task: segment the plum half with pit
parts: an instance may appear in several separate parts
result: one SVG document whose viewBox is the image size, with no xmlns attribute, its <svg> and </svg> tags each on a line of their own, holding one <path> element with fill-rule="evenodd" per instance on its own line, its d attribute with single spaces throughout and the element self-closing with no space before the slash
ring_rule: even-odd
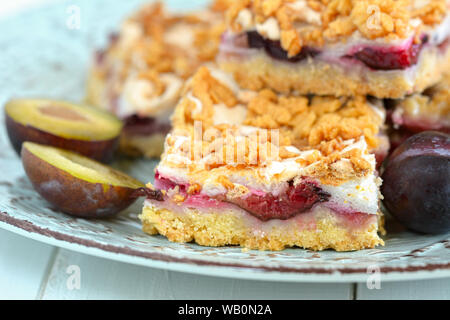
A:
<svg viewBox="0 0 450 320">
<path fill-rule="evenodd" d="M 68 149 L 102 162 L 110 162 L 118 146 L 119 138 L 123 125 L 121 121 L 111 114 L 93 107 L 48 99 L 15 99 L 8 102 L 5 106 L 5 117 L 7 130 L 11 143 L 19 155 L 23 142 L 28 141 Z"/>
<path fill-rule="evenodd" d="M 132 204 L 145 188 L 142 183 L 119 171 L 91 159 L 70 151 L 25 141 L 21 152 L 23 167 L 33 186 L 40 195 L 58 209 L 65 213 L 78 217 L 89 218 L 107 218 L 115 215 Z"/>
<path fill-rule="evenodd" d="M 384 204 L 391 214 L 406 227 L 411 230 L 423 233 L 438 234 L 450 231 L 450 134 L 431 131 L 427 131 L 415 135 L 409 138 L 394 151 L 389 158 L 382 177 L 383 178 L 382 193 L 384 197 Z"/>
</svg>

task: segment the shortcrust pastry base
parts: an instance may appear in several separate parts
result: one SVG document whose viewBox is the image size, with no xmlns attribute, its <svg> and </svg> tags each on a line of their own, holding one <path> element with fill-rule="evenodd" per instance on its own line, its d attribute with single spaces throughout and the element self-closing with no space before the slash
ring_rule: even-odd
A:
<svg viewBox="0 0 450 320">
<path fill-rule="evenodd" d="M 420 60 L 414 70 L 398 71 L 381 71 L 363 72 L 363 69 L 369 70 L 363 66 L 343 67 L 337 64 L 331 64 L 315 59 L 310 59 L 297 63 L 282 62 L 275 60 L 263 53 L 257 53 L 245 58 L 227 57 L 225 52 L 218 58 L 221 68 L 233 74 L 238 83 L 244 88 L 254 90 L 260 90 L 267 87 L 282 93 L 288 93 L 294 90 L 300 94 L 332 95 L 337 97 L 346 96 L 369 95 L 380 98 L 402 98 L 407 95 L 420 92 L 440 81 L 444 71 L 450 69 L 450 47 L 444 55 L 434 48 L 423 50 Z M 415 75 L 411 80 L 407 78 Z"/>
<path fill-rule="evenodd" d="M 273 225 L 269 228 L 264 228 L 265 232 L 255 232 L 254 228 L 246 222 L 248 221 L 234 210 L 230 209 L 219 212 L 212 210 L 205 213 L 193 208 L 185 208 L 183 213 L 178 213 L 166 208 L 158 207 L 147 203 L 140 218 L 143 224 L 143 231 L 151 235 L 160 234 L 166 237 L 173 242 L 185 243 L 193 241 L 200 245 L 216 247 L 230 245 L 237 245 L 247 249 L 264 250 L 270 250 L 275 251 L 294 246 L 317 251 L 328 249 L 333 249 L 337 251 L 350 251 L 373 248 L 384 243 L 377 233 L 379 223 L 383 224 L 381 217 L 375 217 L 366 226 L 351 230 L 340 223 L 333 212 L 325 208 L 321 209 L 315 222 L 315 227 L 300 229 L 298 223 L 294 218 L 277 225 Z M 259 222 L 268 225 L 270 222 Z"/>
</svg>

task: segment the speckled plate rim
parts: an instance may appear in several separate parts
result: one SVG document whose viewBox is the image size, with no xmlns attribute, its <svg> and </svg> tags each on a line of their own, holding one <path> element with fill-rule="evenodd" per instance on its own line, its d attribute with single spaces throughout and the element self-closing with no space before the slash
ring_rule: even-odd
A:
<svg viewBox="0 0 450 320">
<path fill-rule="evenodd" d="M 371 274 L 364 269 L 336 268 L 332 269 L 318 268 L 301 268 L 295 269 L 279 267 L 271 268 L 262 265 L 249 267 L 245 265 L 233 264 L 226 264 L 218 262 L 184 258 L 180 259 L 166 254 L 136 251 L 130 248 L 107 245 L 92 240 L 88 240 L 35 226 L 31 222 L 14 218 L 5 212 L 0 212 L 0 228 L 4 229 L 25 237 L 54 246 L 89 255 L 131 264 L 179 272 L 218 277 L 239 279 L 290 282 L 342 283 L 353 282 L 366 282 Z M 450 277 L 450 262 L 441 264 L 430 264 L 425 266 L 403 267 L 380 267 L 380 280 L 388 282 L 393 281 L 424 280 Z"/>
<path fill-rule="evenodd" d="M 194 257 L 178 258 L 173 255 L 157 252 L 148 252 L 140 251 L 127 247 L 112 246 L 90 239 L 81 238 L 74 235 L 44 228 L 34 224 L 26 219 L 13 218 L 14 211 L 0 212 L 0 228 L 43 243 L 81 253 L 116 261 L 137 265 L 180 272 L 209 276 L 251 280 L 277 281 L 288 282 L 314 282 L 331 283 L 366 282 L 370 275 L 362 268 L 348 268 L 344 267 L 324 268 L 315 267 L 295 268 L 270 267 L 260 264 L 251 266 L 237 262 L 227 263 L 211 260 L 202 260 Z M 450 261 L 445 260 L 441 263 L 426 263 L 420 266 L 390 267 L 381 267 L 380 281 L 395 281 L 433 279 L 450 277 Z M 8 16 L 0 20 L 0 22 L 11 21 L 12 17 Z M 50 3 L 45 7 L 51 8 L 55 3 Z M 447 244 L 450 240 L 442 240 Z"/>
</svg>

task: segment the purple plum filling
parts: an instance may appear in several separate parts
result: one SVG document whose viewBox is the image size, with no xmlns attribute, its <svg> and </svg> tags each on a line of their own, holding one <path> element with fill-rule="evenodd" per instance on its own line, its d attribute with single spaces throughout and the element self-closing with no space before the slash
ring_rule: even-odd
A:
<svg viewBox="0 0 450 320">
<path fill-rule="evenodd" d="M 162 121 L 152 117 L 141 117 L 137 115 L 133 115 L 124 119 L 124 133 L 131 135 L 145 135 L 160 134 L 167 135 L 171 129 L 170 121 Z"/>
<path fill-rule="evenodd" d="M 398 48 L 393 47 L 385 48 L 379 48 L 367 47 L 362 49 L 349 58 L 356 58 L 372 69 L 381 70 L 403 70 L 413 65 L 417 64 L 421 50 L 428 41 L 428 37 L 424 36 L 419 44 L 412 43 L 409 47 L 403 48 L 404 47 Z"/>
<path fill-rule="evenodd" d="M 275 196 L 269 193 L 257 190 L 252 190 L 247 194 L 241 197 L 233 198 L 228 198 L 224 195 L 219 195 L 213 198 L 207 196 L 200 193 L 187 195 L 188 186 L 178 184 L 162 176 L 157 172 L 155 176 L 155 187 L 166 191 L 178 187 L 179 192 L 183 194 L 186 198 L 186 203 L 193 202 L 197 203 L 202 202 L 206 202 L 209 204 L 231 203 L 245 210 L 250 214 L 263 221 L 275 219 L 285 220 L 308 211 L 315 205 L 319 203 L 327 202 L 331 195 L 323 191 L 315 182 L 306 180 L 295 186 L 291 181 L 285 193 Z"/>
<path fill-rule="evenodd" d="M 419 55 L 423 48 L 428 42 L 428 36 L 423 36 L 419 44 L 412 41 L 405 46 L 379 47 L 363 47 L 356 49 L 354 53 L 343 56 L 342 58 L 358 60 L 368 67 L 375 70 L 403 70 L 415 65 L 418 61 Z M 280 41 L 274 41 L 265 38 L 255 31 L 251 31 L 247 33 L 247 44 L 249 48 L 258 49 L 264 49 L 268 55 L 275 59 L 294 63 L 299 62 L 309 57 L 314 57 L 321 54 L 320 50 L 305 46 L 300 53 L 293 57 L 289 57 L 287 52 L 281 46 Z"/>
<path fill-rule="evenodd" d="M 257 31 L 251 31 L 247 33 L 248 42 L 249 48 L 264 49 L 268 55 L 275 59 L 291 62 L 293 63 L 302 61 L 308 57 L 313 57 L 319 54 L 320 51 L 308 47 L 304 47 L 300 53 L 292 57 L 288 57 L 288 53 L 281 46 L 280 41 L 275 41 L 267 39 L 261 36 Z"/>
</svg>

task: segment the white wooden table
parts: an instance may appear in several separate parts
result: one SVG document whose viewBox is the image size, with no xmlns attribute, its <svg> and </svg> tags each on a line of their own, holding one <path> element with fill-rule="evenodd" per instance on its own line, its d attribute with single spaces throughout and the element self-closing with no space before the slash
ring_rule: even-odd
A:
<svg viewBox="0 0 450 320">
<path fill-rule="evenodd" d="M 234 280 L 193 275 L 154 269 L 126 264 L 89 256 L 54 247 L 25 238 L 0 229 L 0 299 L 234 299 L 370 299 L 450 299 L 450 279 L 391 283 L 381 283 L 381 289 L 369 290 L 365 284 L 301 284 Z M 73 273 L 67 273 L 70 265 L 80 269 L 80 289 L 66 284 Z"/>
<path fill-rule="evenodd" d="M 381 283 L 381 290 L 369 290 L 365 284 L 297 284 L 233 280 L 192 275 L 140 267 L 89 256 L 54 247 L 31 240 L 0 229 L 0 299 L 450 299 L 450 279 L 394 283 Z M 17 0 L 0 2 L 0 17 L 15 12 L 26 7 L 38 5 L 49 0 Z M 70 276 L 67 272 L 69 265 L 80 269 L 80 289 L 66 285 Z"/>
</svg>

